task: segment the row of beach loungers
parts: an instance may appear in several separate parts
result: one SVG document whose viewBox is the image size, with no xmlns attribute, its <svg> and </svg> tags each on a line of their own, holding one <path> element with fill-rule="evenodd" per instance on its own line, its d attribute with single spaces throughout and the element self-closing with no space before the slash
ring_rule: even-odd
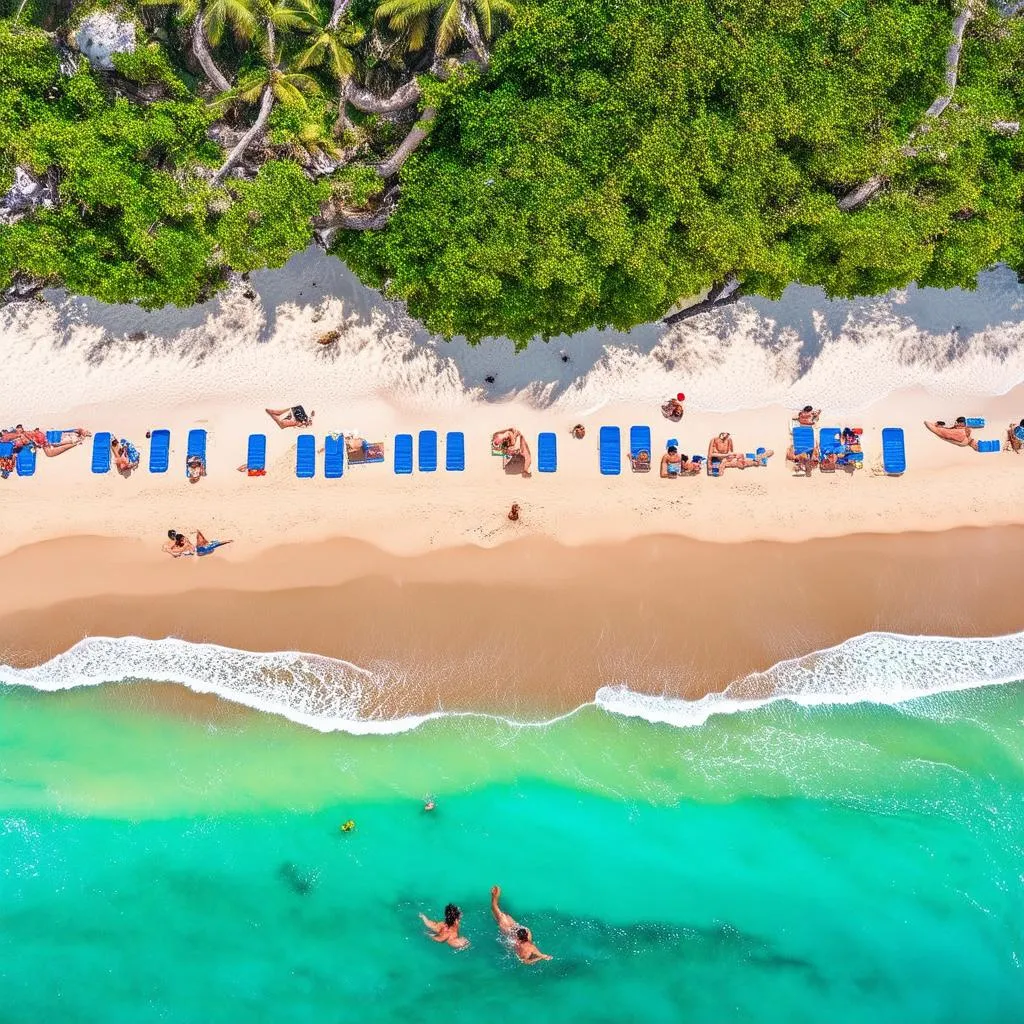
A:
<svg viewBox="0 0 1024 1024">
<path fill-rule="evenodd" d="M 401 475 L 439 470 L 439 438 L 436 430 L 421 430 L 416 437 L 406 432 L 394 437 L 394 473 Z M 816 439 L 814 427 L 794 426 L 791 432 L 795 454 L 811 453 L 816 446 L 821 454 L 840 453 L 839 465 L 863 461 L 863 453 L 843 450 L 839 428 L 820 428 Z M 328 480 L 342 477 L 346 461 L 351 465 L 385 462 L 382 445 L 363 445 L 362 457 L 347 451 L 344 437 L 330 434 L 324 440 L 323 476 Z M 623 455 L 621 431 L 617 426 L 601 426 L 598 438 L 600 474 L 613 477 L 622 473 Z M 906 469 L 904 429 L 889 426 L 881 431 L 882 464 L 885 474 L 900 476 Z M 648 471 L 653 462 L 651 427 L 634 425 L 629 431 L 629 459 L 634 471 Z M 317 475 L 317 438 L 310 432 L 297 437 L 295 470 L 298 478 L 309 479 Z M 162 474 L 169 470 L 171 433 L 165 428 L 150 432 L 149 473 Z M 444 469 L 452 473 L 465 470 L 465 440 L 463 432 L 447 432 L 444 441 Z M 542 431 L 537 439 L 536 468 L 541 473 L 556 473 L 558 465 L 556 434 Z M 105 474 L 111 470 L 111 433 L 103 431 L 94 435 L 91 466 L 93 474 Z M 261 433 L 249 435 L 246 465 L 249 472 L 258 475 L 266 470 L 267 436 Z M 185 464 L 198 457 L 205 467 L 208 432 L 198 428 L 188 432 Z M 15 468 L 19 476 L 31 476 L 35 473 L 36 453 L 33 447 L 23 447 L 15 454 Z M 979 442 L 979 450 L 1000 450 L 999 441 L 990 442 Z M 11 443 L 0 443 L 0 457 L 14 455 Z M 63 431 L 50 431 L 47 436 L 58 443 Z"/>
</svg>

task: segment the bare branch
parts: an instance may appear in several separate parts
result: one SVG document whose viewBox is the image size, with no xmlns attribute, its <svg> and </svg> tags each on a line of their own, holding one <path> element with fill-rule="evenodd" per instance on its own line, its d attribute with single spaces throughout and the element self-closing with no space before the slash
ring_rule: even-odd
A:
<svg viewBox="0 0 1024 1024">
<path fill-rule="evenodd" d="M 691 318 L 722 306 L 732 304 L 740 298 L 742 293 L 740 281 L 735 273 L 729 273 L 722 282 L 712 287 L 706 298 L 685 308 L 663 318 L 664 324 L 674 324 Z"/>
</svg>

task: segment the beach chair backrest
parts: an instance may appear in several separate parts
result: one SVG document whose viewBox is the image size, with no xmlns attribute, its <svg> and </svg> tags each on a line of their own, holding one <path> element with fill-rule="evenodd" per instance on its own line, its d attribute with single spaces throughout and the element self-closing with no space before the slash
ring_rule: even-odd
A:
<svg viewBox="0 0 1024 1024">
<path fill-rule="evenodd" d="M 195 456 L 201 459 L 205 469 L 206 461 L 206 443 L 207 435 L 205 429 L 197 428 L 189 431 L 187 439 L 185 474 L 188 475 L 188 461 Z"/>
<path fill-rule="evenodd" d="M 109 432 L 97 432 L 94 436 L 91 464 L 91 471 L 95 474 L 106 474 L 111 467 L 112 451 L 111 446 L 112 437 Z"/>
<path fill-rule="evenodd" d="M 266 435 L 261 433 L 250 434 L 248 439 L 246 465 L 247 469 L 251 471 L 258 471 L 265 470 L 267 442 Z"/>
<path fill-rule="evenodd" d="M 998 440 L 982 440 L 977 442 L 976 450 L 980 453 L 1000 452 L 1002 449 L 1002 443 Z"/>
<path fill-rule="evenodd" d="M 315 435 L 310 433 L 303 433 L 298 436 L 296 446 L 296 476 L 301 479 L 310 479 L 315 476 L 316 454 L 316 444 Z"/>
<path fill-rule="evenodd" d="M 652 458 L 651 439 L 651 429 L 646 426 L 631 426 L 630 431 L 630 458 L 634 472 L 650 471 Z"/>
<path fill-rule="evenodd" d="M 794 452 L 797 455 L 812 453 L 815 447 L 813 427 L 807 426 L 794 426 L 792 430 L 792 437 Z"/>
<path fill-rule="evenodd" d="M 418 471 L 423 472 L 436 472 L 438 464 L 438 436 L 436 430 L 420 430 L 418 437 Z"/>
<path fill-rule="evenodd" d="M 35 474 L 37 457 L 35 448 L 30 445 L 26 445 L 17 452 L 16 459 L 16 471 L 18 476 L 29 477 Z"/>
<path fill-rule="evenodd" d="M 338 479 L 342 477 L 344 472 L 345 444 L 344 437 L 340 436 L 328 436 L 325 441 L 324 475 L 326 479 Z"/>
<path fill-rule="evenodd" d="M 537 466 L 539 473 L 553 473 L 557 471 L 557 440 L 555 432 L 541 432 L 538 436 L 538 443 Z"/>
<path fill-rule="evenodd" d="M 881 433 L 883 468 L 888 475 L 899 475 L 906 471 L 905 439 L 903 428 L 883 428 Z"/>
<path fill-rule="evenodd" d="M 980 429 L 986 427 L 986 420 L 981 417 L 966 417 L 966 425 L 973 429 Z"/>
<path fill-rule="evenodd" d="M 395 440 L 394 465 L 394 473 L 401 475 L 407 475 L 413 473 L 413 438 L 411 434 L 404 433 L 396 435 Z"/>
<path fill-rule="evenodd" d="M 621 471 L 621 432 L 617 426 L 601 426 L 599 433 L 599 466 L 601 475 L 619 475 Z"/>
<path fill-rule="evenodd" d="M 169 466 L 170 431 L 165 428 L 151 431 L 150 438 L 150 449 L 149 472 L 154 473 L 166 473 Z"/>
<path fill-rule="evenodd" d="M 463 432 L 447 432 L 445 442 L 445 465 L 446 471 L 465 471 L 465 440 Z"/>
<path fill-rule="evenodd" d="M 820 454 L 823 455 L 842 452 L 843 448 L 841 437 L 841 430 L 837 427 L 822 427 L 819 432 L 819 446 Z"/>
</svg>

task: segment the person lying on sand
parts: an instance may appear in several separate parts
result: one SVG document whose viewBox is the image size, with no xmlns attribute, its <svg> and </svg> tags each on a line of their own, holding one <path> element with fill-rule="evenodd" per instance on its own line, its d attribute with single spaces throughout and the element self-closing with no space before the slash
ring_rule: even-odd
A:
<svg viewBox="0 0 1024 1024">
<path fill-rule="evenodd" d="M 180 557 L 184 555 L 194 553 L 195 549 L 194 545 L 181 533 L 173 529 L 167 531 L 168 541 L 163 545 L 162 550 L 176 558 Z"/>
<path fill-rule="evenodd" d="M 803 426 L 813 426 L 818 422 L 821 413 L 820 409 L 814 409 L 811 405 L 807 405 L 797 412 L 792 418 Z"/>
<path fill-rule="evenodd" d="M 208 541 L 201 531 L 196 531 L 195 551 L 196 555 L 201 557 L 213 553 L 217 548 L 231 544 L 234 541 L 230 539 L 224 541 L 218 540 Z"/>
<path fill-rule="evenodd" d="M 496 432 L 492 436 L 492 450 L 499 451 L 508 459 L 516 455 L 522 456 L 524 467 L 522 473 L 523 478 L 531 477 L 532 455 L 530 448 L 522 434 L 516 428 L 507 428 Z"/>
<path fill-rule="evenodd" d="M 700 473 L 700 466 L 698 462 L 691 461 L 686 455 L 678 452 L 677 446 L 671 445 L 667 449 L 661 460 L 660 471 L 660 476 L 664 478 L 677 477 L 683 475 L 694 475 Z"/>
<path fill-rule="evenodd" d="M 763 466 L 767 465 L 768 459 L 774 455 L 774 450 L 758 449 L 755 455 L 751 457 L 741 453 L 735 453 L 724 458 L 724 465 L 728 468 L 736 468 L 743 469 Z"/>
<path fill-rule="evenodd" d="M 956 418 L 954 427 L 948 427 L 943 420 L 933 422 L 925 421 L 924 424 L 928 430 L 937 436 L 957 446 L 966 447 L 976 447 L 976 442 L 972 440 L 971 429 L 966 423 L 966 418 L 962 416 Z"/>
<path fill-rule="evenodd" d="M 1010 450 L 1018 454 L 1024 451 L 1024 419 L 1022 419 L 1019 424 L 1010 423 L 1007 438 Z"/>
<path fill-rule="evenodd" d="M 532 964 L 544 960 L 553 960 L 552 956 L 542 953 L 533 942 L 532 934 L 528 928 L 522 926 L 500 908 L 499 903 L 501 893 L 500 886 L 494 885 L 491 891 L 491 908 L 500 932 L 512 943 L 513 949 L 520 961 L 526 964 Z"/>
<path fill-rule="evenodd" d="M 470 944 L 468 939 L 459 935 L 459 929 L 461 922 L 461 910 L 457 905 L 450 903 L 445 906 L 443 921 L 432 921 L 423 914 L 418 914 L 421 920 L 430 933 L 429 937 L 435 942 L 447 944 L 453 948 L 459 950 L 467 948 Z"/>
<path fill-rule="evenodd" d="M 803 452 L 796 454 L 793 444 L 790 446 L 786 454 L 786 461 L 792 463 L 796 472 L 803 472 L 806 476 L 810 476 L 813 469 L 818 464 L 819 460 L 818 450 L 816 446 L 811 452 Z"/>
<path fill-rule="evenodd" d="M 315 414 L 315 410 L 307 414 L 301 404 L 287 409 L 276 410 L 266 409 L 267 413 L 281 429 L 292 428 L 303 428 L 312 426 Z"/>
<path fill-rule="evenodd" d="M 81 444 L 85 437 L 91 436 L 91 433 L 80 428 L 63 432 L 60 442 L 52 444 L 47 440 L 46 433 L 38 427 L 30 431 L 26 430 L 19 424 L 14 430 L 3 435 L 0 439 L 13 441 L 15 451 L 28 446 L 34 447 L 48 457 L 54 457 L 67 451 Z"/>
</svg>

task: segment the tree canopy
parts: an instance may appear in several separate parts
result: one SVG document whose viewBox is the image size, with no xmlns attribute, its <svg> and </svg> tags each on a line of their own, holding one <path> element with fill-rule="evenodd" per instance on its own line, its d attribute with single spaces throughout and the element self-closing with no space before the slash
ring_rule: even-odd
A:
<svg viewBox="0 0 1024 1024">
<path fill-rule="evenodd" d="M 115 72 L 61 71 L 55 35 L 31 24 L 0 21 L 0 195 L 20 167 L 52 186 L 56 201 L 0 228 L 0 289 L 20 275 L 112 301 L 191 304 L 218 287 L 228 271 L 278 265 L 319 234 L 364 280 L 401 299 L 433 332 L 528 339 L 608 325 L 624 329 L 662 316 L 679 300 L 734 278 L 745 292 L 776 296 L 791 282 L 819 285 L 835 297 L 877 293 L 909 283 L 971 287 L 979 270 L 999 260 L 1024 268 L 1024 22 L 979 4 L 971 9 L 954 89 L 945 82 L 954 9 L 941 0 L 553 0 L 410 2 L 314 4 L 311 0 L 198 0 L 158 6 L 139 6 L 136 52 L 115 57 Z M 876 183 L 868 199 L 843 207 L 841 199 L 866 180 Z M 953 99 L 938 115 L 925 114 L 944 90 Z"/>
</svg>

